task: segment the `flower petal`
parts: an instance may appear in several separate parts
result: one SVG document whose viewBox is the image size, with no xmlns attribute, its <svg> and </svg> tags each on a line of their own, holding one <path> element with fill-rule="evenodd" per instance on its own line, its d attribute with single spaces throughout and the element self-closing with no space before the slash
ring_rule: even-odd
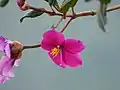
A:
<svg viewBox="0 0 120 90">
<path fill-rule="evenodd" d="M 66 66 L 62 59 L 62 52 L 60 50 L 60 53 L 55 57 L 52 56 L 50 51 L 48 54 L 53 61 L 54 63 L 63 68 L 67 67 Z"/>
<path fill-rule="evenodd" d="M 79 52 L 84 51 L 82 50 L 86 47 L 85 46 L 80 40 L 72 39 L 67 39 L 66 41 L 65 39 L 64 46 L 64 47 L 67 51 L 72 53 L 75 54 Z"/>
<path fill-rule="evenodd" d="M 46 43 L 48 43 L 50 45 L 56 45 L 54 46 L 62 45 L 64 41 L 64 37 L 62 33 L 58 32 L 55 30 L 50 30 L 46 32 L 43 34 L 43 37 Z"/>
<path fill-rule="evenodd" d="M 18 60 L 15 60 L 14 65 L 16 67 L 20 66 L 19 65 L 20 59 L 16 59 Z"/>
<path fill-rule="evenodd" d="M 8 64 L 9 59 L 5 56 L 3 56 L 0 61 L 0 75 L 2 75 L 2 73 L 3 69 L 6 64 L 7 62 Z"/>
<path fill-rule="evenodd" d="M 0 83 L 5 83 L 6 79 L 5 78 L 7 77 L 3 76 L 0 76 Z"/>
<path fill-rule="evenodd" d="M 13 41 L 6 39 L 6 41 L 4 42 L 11 44 L 9 43 L 13 43 Z"/>
<path fill-rule="evenodd" d="M 4 51 L 5 42 L 5 38 L 1 36 L 0 37 L 0 51 Z"/>
<path fill-rule="evenodd" d="M 7 57 L 11 58 L 11 55 L 10 44 L 7 44 L 5 47 L 5 53 Z"/>
<path fill-rule="evenodd" d="M 64 50 L 63 53 L 63 60 L 65 64 L 73 68 L 76 67 L 81 67 L 83 63 L 82 59 L 81 58 L 78 54 L 73 54 L 68 52 Z"/>
<path fill-rule="evenodd" d="M 14 75 L 12 68 L 8 73 L 8 77 L 15 77 L 15 73 Z"/>
<path fill-rule="evenodd" d="M 53 45 L 52 45 L 47 42 L 46 39 L 43 39 L 41 43 L 41 47 L 44 49 L 49 51 L 55 47 L 57 46 Z"/>
<path fill-rule="evenodd" d="M 0 84 L 3 83 L 4 83 L 11 78 L 4 76 L 0 75 Z"/>
<path fill-rule="evenodd" d="M 12 77 L 14 77 L 14 75 L 12 71 L 13 65 L 14 67 L 14 62 L 16 61 L 12 60 L 9 60 L 4 67 L 3 70 L 2 74 L 5 76 Z"/>
</svg>

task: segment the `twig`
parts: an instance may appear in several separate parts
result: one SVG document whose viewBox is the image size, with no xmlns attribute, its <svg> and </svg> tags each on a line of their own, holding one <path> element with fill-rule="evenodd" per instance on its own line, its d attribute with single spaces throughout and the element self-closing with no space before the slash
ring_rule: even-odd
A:
<svg viewBox="0 0 120 90">
<path fill-rule="evenodd" d="M 36 48 L 40 47 L 42 45 L 38 44 L 35 44 L 37 45 L 29 45 L 23 46 L 23 50 L 27 49 Z"/>
<path fill-rule="evenodd" d="M 96 11 L 94 10 L 90 10 L 92 11 L 87 11 L 81 12 L 77 14 L 73 15 L 69 15 L 65 16 L 70 18 L 70 19 L 66 24 L 61 31 L 61 33 L 64 32 L 64 31 L 68 25 L 69 25 L 72 20 L 78 17 L 85 16 L 92 16 L 96 15 Z M 35 8 L 31 6 L 30 5 L 30 9 L 34 10 L 45 13 L 51 16 L 63 16 L 63 14 L 54 12 L 48 11 L 43 8 Z M 106 12 L 114 11 L 120 9 L 120 5 L 115 5 L 115 6 L 107 8 Z M 41 46 L 40 44 L 35 44 L 37 45 L 28 45 L 23 47 L 23 51 L 25 49 L 37 48 Z M 58 22 L 58 24 L 59 24 L 59 23 Z"/>
<path fill-rule="evenodd" d="M 66 28 L 70 23 L 73 19 L 72 17 L 66 24 L 61 31 L 62 34 Z"/>
<path fill-rule="evenodd" d="M 49 11 L 45 10 L 47 9 L 41 8 L 37 8 L 30 6 L 30 10 L 31 9 L 38 11 L 43 12 L 49 15 L 54 16 L 63 16 L 63 14 Z M 92 16 L 96 15 L 96 11 L 95 10 L 92 10 L 88 11 L 84 11 L 79 13 L 75 15 L 75 17 L 87 16 Z M 111 7 L 110 7 L 105 11 L 108 12 L 120 9 L 120 5 L 116 5 Z M 73 15 L 68 15 L 65 17 L 74 17 Z"/>
<path fill-rule="evenodd" d="M 57 28 L 63 19 L 63 17 L 61 17 L 61 18 L 58 22 L 54 27 L 55 28 Z"/>
</svg>

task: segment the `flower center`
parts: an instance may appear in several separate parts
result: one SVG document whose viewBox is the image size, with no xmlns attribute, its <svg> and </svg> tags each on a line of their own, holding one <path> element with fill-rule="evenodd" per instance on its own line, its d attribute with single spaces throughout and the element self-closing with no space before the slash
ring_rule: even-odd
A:
<svg viewBox="0 0 120 90">
<path fill-rule="evenodd" d="M 52 49 L 50 54 L 53 56 L 54 59 L 59 53 L 60 51 L 60 46 L 58 46 Z"/>
</svg>

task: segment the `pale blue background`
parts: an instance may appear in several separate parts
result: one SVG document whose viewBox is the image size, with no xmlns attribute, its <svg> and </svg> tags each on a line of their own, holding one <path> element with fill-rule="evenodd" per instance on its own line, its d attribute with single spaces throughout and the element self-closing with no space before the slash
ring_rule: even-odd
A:
<svg viewBox="0 0 120 90">
<path fill-rule="evenodd" d="M 85 43 L 87 48 L 84 51 L 81 55 L 84 61 L 84 66 L 83 68 L 73 69 L 62 69 L 55 65 L 52 61 L 48 56 L 46 51 L 42 50 L 41 48 L 28 50 L 24 51 L 23 54 L 20 65 L 20 67 L 15 69 L 16 78 L 13 78 L 5 84 L 1 84 L 0 86 L 0 90 L 120 90 L 120 38 L 120 10 L 117 11 L 108 13 L 109 22 L 108 23 L 106 27 L 108 33 L 103 33 L 99 28 L 96 22 L 96 16 L 82 17 L 72 22 L 66 30 L 65 35 L 67 37 L 74 37 L 81 40 Z M 59 18 L 57 17 L 48 17 L 48 15 L 44 15 L 38 18 L 34 19 L 27 19 L 21 24 L 19 23 L 19 19 L 26 13 L 21 11 L 20 11 L 16 4 L 15 0 L 9 0 L 11 1 L 6 7 L 2 9 L 0 7 L 0 35 L 4 36 L 12 40 L 17 40 L 23 43 L 24 44 L 34 44 L 40 42 L 42 35 L 43 32 L 48 30 L 53 24 L 57 22 Z M 97 3 L 93 1 L 88 4 L 83 2 L 85 1 L 83 0 L 79 0 L 79 2 L 76 7 L 76 12 L 87 10 L 97 9 Z M 28 0 L 31 5 L 39 7 L 44 7 L 48 8 L 47 4 L 42 0 Z M 120 4 L 120 0 L 112 0 L 111 6 L 116 4 Z M 64 23 L 57 28 L 59 29 L 63 27 Z"/>
</svg>

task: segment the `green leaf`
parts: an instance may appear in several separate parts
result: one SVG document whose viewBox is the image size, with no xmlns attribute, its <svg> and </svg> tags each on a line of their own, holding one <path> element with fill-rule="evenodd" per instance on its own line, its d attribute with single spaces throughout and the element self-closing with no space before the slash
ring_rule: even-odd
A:
<svg viewBox="0 0 120 90">
<path fill-rule="evenodd" d="M 99 10 L 97 10 L 97 19 L 99 27 L 101 28 L 103 32 L 106 32 L 105 27 L 105 26 L 107 23 L 107 15 L 106 11 L 108 4 L 112 1 L 110 0 L 96 0 L 99 1 L 100 5 L 99 6 Z M 88 2 L 92 1 L 94 0 L 85 0 L 83 1 Z"/>
<path fill-rule="evenodd" d="M 110 0 L 98 0 L 102 3 L 104 4 L 108 4 L 112 1 Z"/>
<path fill-rule="evenodd" d="M 85 2 L 89 2 L 93 0 L 84 0 Z"/>
<path fill-rule="evenodd" d="M 106 5 L 104 4 L 100 4 L 100 9 L 97 11 L 98 23 L 99 26 L 105 33 L 106 31 L 104 27 L 107 23 L 107 17 L 105 9 L 106 11 Z"/>
<path fill-rule="evenodd" d="M 107 24 L 107 15 L 106 11 L 108 4 L 112 1 L 110 0 L 99 0 L 100 2 L 100 6 L 98 7 L 100 7 L 98 11 L 97 10 L 98 23 L 99 26 L 105 33 L 106 31 L 104 26 Z"/>
<path fill-rule="evenodd" d="M 59 13 L 60 8 L 58 3 L 57 0 L 43 0 L 47 2 L 48 2 L 50 6 L 53 6 Z"/>
<path fill-rule="evenodd" d="M 4 7 L 8 4 L 9 0 L 0 0 L 0 7 Z"/>
<path fill-rule="evenodd" d="M 34 18 L 42 15 L 44 13 L 42 12 L 35 11 L 31 11 L 28 13 L 20 19 L 20 23 L 22 23 L 25 18 Z"/>
<path fill-rule="evenodd" d="M 78 0 L 64 0 L 61 6 L 61 9 L 65 11 L 69 11 L 67 10 L 71 7 L 74 7 L 76 4 Z"/>
<path fill-rule="evenodd" d="M 59 12 L 63 13 L 63 18 L 65 19 L 66 18 L 66 14 L 68 11 L 70 7 L 70 1 L 72 0 L 64 0 L 59 11 Z"/>
<path fill-rule="evenodd" d="M 69 5 L 71 0 L 64 0 L 62 3 L 61 8 L 67 6 L 65 5 Z"/>
<path fill-rule="evenodd" d="M 69 10 L 70 6 L 70 4 L 69 3 L 65 4 L 64 5 L 64 1 L 63 4 L 61 6 L 60 11 L 63 13 L 67 12 Z"/>
<path fill-rule="evenodd" d="M 106 4 L 107 4 L 111 2 L 111 0 L 97 0 L 102 2 Z M 85 0 L 83 1 L 88 2 L 92 1 L 94 0 Z"/>
<path fill-rule="evenodd" d="M 76 4 L 78 0 L 64 0 L 61 6 L 61 8 L 67 5 L 67 6 L 74 7 Z"/>
<path fill-rule="evenodd" d="M 56 4 L 58 4 L 57 0 L 43 0 L 47 2 L 48 2 L 50 6 L 52 6 Z"/>
<path fill-rule="evenodd" d="M 69 9 L 71 6 L 71 0 L 64 0 L 62 3 L 60 10 L 61 13 L 66 13 Z"/>
<path fill-rule="evenodd" d="M 60 11 L 62 13 L 63 13 L 65 19 L 66 16 L 67 11 L 68 12 L 70 8 L 73 8 L 76 4 L 78 0 L 64 0 L 61 6 Z"/>
<path fill-rule="evenodd" d="M 70 5 L 72 7 L 74 7 L 78 1 L 79 0 L 71 0 Z"/>
</svg>

